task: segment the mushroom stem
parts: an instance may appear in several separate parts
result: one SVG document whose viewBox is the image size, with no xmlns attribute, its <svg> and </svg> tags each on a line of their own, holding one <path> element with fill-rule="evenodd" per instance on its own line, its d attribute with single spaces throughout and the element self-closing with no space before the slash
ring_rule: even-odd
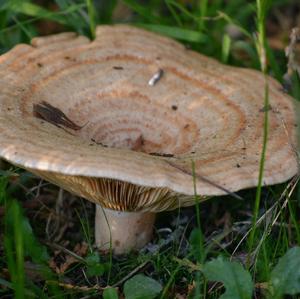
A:
<svg viewBox="0 0 300 299">
<path fill-rule="evenodd" d="M 115 254 L 122 254 L 127 253 L 131 250 L 141 248 L 149 242 L 152 236 L 153 226 L 155 219 L 155 213 L 149 212 L 126 212 L 113 210 L 104 208 L 99 205 L 96 205 L 95 230 L 95 241 L 98 248 L 102 250 L 106 250 L 110 248 L 110 244 Z"/>
</svg>

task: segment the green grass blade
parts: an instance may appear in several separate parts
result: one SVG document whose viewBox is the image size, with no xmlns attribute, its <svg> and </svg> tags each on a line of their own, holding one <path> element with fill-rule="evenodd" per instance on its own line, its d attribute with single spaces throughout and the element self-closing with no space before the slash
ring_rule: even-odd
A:
<svg viewBox="0 0 300 299">
<path fill-rule="evenodd" d="M 264 170 L 265 160 L 267 145 L 269 126 L 269 113 L 268 109 L 264 112 L 263 133 L 262 148 L 260 160 L 259 169 L 258 184 L 256 192 L 254 210 L 253 209 L 252 229 L 249 238 L 249 243 L 247 263 L 249 267 L 250 257 L 254 243 L 255 238 L 256 234 L 256 222 L 258 218 L 259 209 L 261 198 L 261 193 L 263 181 Z M 265 24 L 266 8 L 266 1 L 262 0 L 257 0 L 257 27 L 258 35 L 256 44 L 258 53 L 260 60 L 261 65 L 261 69 L 264 75 L 264 107 L 269 107 L 269 86 L 267 74 L 266 42 Z"/>
<path fill-rule="evenodd" d="M 300 74 L 297 73 L 299 72 L 293 72 L 292 79 L 291 77 L 292 85 L 291 92 L 293 97 L 297 100 L 300 101 Z"/>
<path fill-rule="evenodd" d="M 167 0 L 168 3 L 177 9 L 182 13 L 182 15 L 187 17 L 188 18 L 192 19 L 197 22 L 200 22 L 200 18 L 202 17 L 196 15 L 189 11 L 181 4 L 173 0 Z"/>
<path fill-rule="evenodd" d="M 19 20 L 15 17 L 13 17 L 13 19 L 18 27 L 23 31 L 29 40 L 30 40 L 34 37 L 33 36 L 29 30 L 27 30 L 26 26 L 23 26 L 25 25 L 21 23 L 23 22 L 19 22 Z"/>
<path fill-rule="evenodd" d="M 207 13 L 208 5 L 208 0 L 201 0 L 200 3 L 200 17 L 199 26 L 199 30 L 202 31 L 205 29 L 205 18 Z"/>
<path fill-rule="evenodd" d="M 15 12 L 16 13 L 20 13 L 28 16 L 48 19 L 62 24 L 67 25 L 67 23 L 64 17 L 48 10 L 38 5 L 31 3 L 27 2 L 23 2 L 17 5 L 12 4 L 9 8 L 11 10 Z"/>
<path fill-rule="evenodd" d="M 7 208 L 6 221 L 6 233 L 4 238 L 4 242 L 5 252 L 7 258 L 8 268 L 11 276 L 15 297 L 16 299 L 20 299 L 24 298 L 25 290 L 25 284 L 24 261 L 24 242 L 21 227 L 21 212 L 19 204 L 13 199 Z"/>
<path fill-rule="evenodd" d="M 181 21 L 180 17 L 176 12 L 174 8 L 172 6 L 169 0 L 165 0 L 166 5 L 171 13 L 176 22 L 179 27 L 182 27 L 183 25 Z"/>
<path fill-rule="evenodd" d="M 123 3 L 127 5 L 127 6 L 150 22 L 155 23 L 163 23 L 163 18 L 156 16 L 154 16 L 148 8 L 143 5 L 138 4 L 137 1 L 133 0 L 122 0 Z"/>
<path fill-rule="evenodd" d="M 252 34 L 248 31 L 235 20 L 229 16 L 229 15 L 222 11 L 218 11 L 218 17 L 224 19 L 228 24 L 232 24 L 236 26 L 241 32 L 244 35 L 250 39 L 252 39 Z"/>
<path fill-rule="evenodd" d="M 229 35 L 227 34 L 225 34 L 223 38 L 222 47 L 222 61 L 223 63 L 227 63 L 228 61 L 231 45 L 231 40 Z"/>
<path fill-rule="evenodd" d="M 88 9 L 89 22 L 90 32 L 93 40 L 95 37 L 96 28 L 95 15 L 96 17 L 95 8 L 92 0 L 86 0 L 87 9 Z"/>
<path fill-rule="evenodd" d="M 268 58 L 271 70 L 272 70 L 276 79 L 281 82 L 283 77 L 283 72 L 280 67 L 275 56 L 273 51 L 269 45 L 270 44 L 266 43 L 266 54 Z"/>
<path fill-rule="evenodd" d="M 263 180 L 264 169 L 267 144 L 269 125 L 269 117 L 268 108 L 264 113 L 263 137 L 263 142 L 262 149 L 259 166 L 259 170 L 258 183 L 255 199 L 255 204 L 253 212 L 252 227 L 252 229 L 249 238 L 249 249 L 248 263 L 250 260 L 250 255 L 253 247 L 256 234 L 256 222 L 258 218 L 260 204 L 261 198 L 261 192 L 262 188 Z M 268 107 L 269 105 L 269 86 L 267 77 L 265 74 L 265 84 L 264 107 Z"/>
<path fill-rule="evenodd" d="M 64 15 L 67 15 L 81 8 L 86 6 L 87 5 L 79 4 L 75 4 L 70 6 L 70 7 L 63 11 L 55 12 L 50 11 L 38 5 L 31 3 L 27 2 L 23 2 L 18 5 L 12 4 L 7 7 L 7 8 L 15 13 L 18 13 L 33 17 L 40 19 L 46 19 L 57 22 L 64 25 L 69 25 L 69 23 Z"/>
<path fill-rule="evenodd" d="M 178 27 L 164 25 L 148 24 L 133 24 L 135 25 L 167 36 L 184 41 L 191 42 L 201 43 L 205 43 L 207 40 L 207 36 L 204 34 L 197 31 L 185 29 Z"/>
<path fill-rule="evenodd" d="M 299 247 L 300 245 L 300 227 L 299 222 L 298 222 L 295 214 L 296 210 L 290 201 L 288 201 L 288 207 L 290 215 L 291 221 L 293 224 L 295 229 L 296 235 L 296 239 Z"/>
</svg>

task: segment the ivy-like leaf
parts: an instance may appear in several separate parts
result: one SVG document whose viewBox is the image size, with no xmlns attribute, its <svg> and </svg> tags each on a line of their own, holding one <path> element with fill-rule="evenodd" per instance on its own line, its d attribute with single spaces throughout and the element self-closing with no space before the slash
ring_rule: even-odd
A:
<svg viewBox="0 0 300 299">
<path fill-rule="evenodd" d="M 153 279 L 146 276 L 142 274 L 137 274 L 139 275 L 136 275 L 130 279 L 125 283 L 124 288 L 125 299 L 154 299 L 161 292 L 162 288 L 161 284 L 156 281 Z"/>
<path fill-rule="evenodd" d="M 103 292 L 103 299 L 117 299 L 119 298 L 117 290 L 114 288 L 106 288 Z"/>
<path fill-rule="evenodd" d="M 100 257 L 98 252 L 94 252 L 90 254 L 85 258 L 85 259 L 87 266 L 87 275 L 88 277 L 95 276 L 101 276 L 105 272 L 105 268 L 103 264 L 101 263 L 100 262 Z"/>
<path fill-rule="evenodd" d="M 295 247 L 288 250 L 286 254 L 280 258 L 278 263 L 273 270 L 271 274 L 271 282 L 272 288 L 273 298 L 281 298 L 283 294 L 290 295 L 300 294 L 300 247 Z"/>
<path fill-rule="evenodd" d="M 223 283 L 226 289 L 225 293 L 219 299 L 252 299 L 253 285 L 252 279 L 250 273 L 243 268 L 241 264 L 234 262 L 227 261 L 220 257 L 205 264 L 203 268 L 203 272 L 207 279 L 211 281 L 218 281 Z"/>
</svg>

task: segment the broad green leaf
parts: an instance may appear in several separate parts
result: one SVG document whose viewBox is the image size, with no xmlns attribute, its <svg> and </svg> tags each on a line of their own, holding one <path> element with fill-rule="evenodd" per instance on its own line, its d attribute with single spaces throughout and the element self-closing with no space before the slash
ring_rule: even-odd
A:
<svg viewBox="0 0 300 299">
<path fill-rule="evenodd" d="M 88 265 L 87 267 L 87 271 L 86 273 L 88 277 L 97 276 L 101 276 L 105 272 L 105 268 L 103 264 L 99 263 L 98 264 Z"/>
<path fill-rule="evenodd" d="M 196 42 L 203 43 L 207 41 L 207 36 L 204 34 L 200 32 L 192 30 L 171 26 L 164 25 L 148 24 L 134 24 L 136 25 L 155 32 L 171 37 L 177 39 L 190 42 Z"/>
<path fill-rule="evenodd" d="M 97 263 L 101 262 L 100 261 L 100 257 L 98 252 L 96 251 L 91 253 L 90 253 L 86 256 L 85 260 L 87 264 L 87 265 L 91 265 Z"/>
<path fill-rule="evenodd" d="M 300 247 L 295 247 L 288 250 L 284 256 L 280 258 L 278 263 L 273 270 L 271 274 L 271 279 L 273 298 L 280 298 L 283 294 L 290 295 L 300 294 Z"/>
<path fill-rule="evenodd" d="M 85 259 L 87 266 L 87 275 L 88 277 L 95 276 L 101 276 L 105 272 L 105 268 L 103 264 L 101 263 L 100 262 L 100 257 L 98 252 L 94 252 L 90 254 L 85 258 Z"/>
<path fill-rule="evenodd" d="M 161 292 L 162 288 L 161 283 L 160 285 L 157 281 L 142 274 L 138 274 L 130 279 L 125 283 L 124 288 L 125 299 L 151 299 L 156 298 L 157 295 Z"/>
<path fill-rule="evenodd" d="M 253 284 L 250 273 L 243 268 L 241 264 L 234 262 L 227 261 L 220 257 L 209 262 L 204 265 L 203 272 L 207 279 L 211 281 L 218 281 L 223 283 L 226 290 L 224 294 L 219 299 L 251 299 L 253 290 Z"/>
<path fill-rule="evenodd" d="M 106 288 L 103 292 L 103 299 L 117 299 L 119 298 L 117 290 L 114 288 Z"/>
</svg>

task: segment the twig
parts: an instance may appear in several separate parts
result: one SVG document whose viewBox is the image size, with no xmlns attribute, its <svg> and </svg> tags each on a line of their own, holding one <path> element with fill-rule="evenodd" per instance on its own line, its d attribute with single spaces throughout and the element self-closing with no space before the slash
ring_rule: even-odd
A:
<svg viewBox="0 0 300 299">
<path fill-rule="evenodd" d="M 62 287 L 68 289 L 76 290 L 84 292 L 87 292 L 95 290 L 97 291 L 105 289 L 104 288 L 97 285 L 91 286 L 93 287 L 83 286 L 79 286 L 67 283 L 58 282 L 50 280 L 46 281 L 47 284 L 54 284 Z"/>
</svg>

